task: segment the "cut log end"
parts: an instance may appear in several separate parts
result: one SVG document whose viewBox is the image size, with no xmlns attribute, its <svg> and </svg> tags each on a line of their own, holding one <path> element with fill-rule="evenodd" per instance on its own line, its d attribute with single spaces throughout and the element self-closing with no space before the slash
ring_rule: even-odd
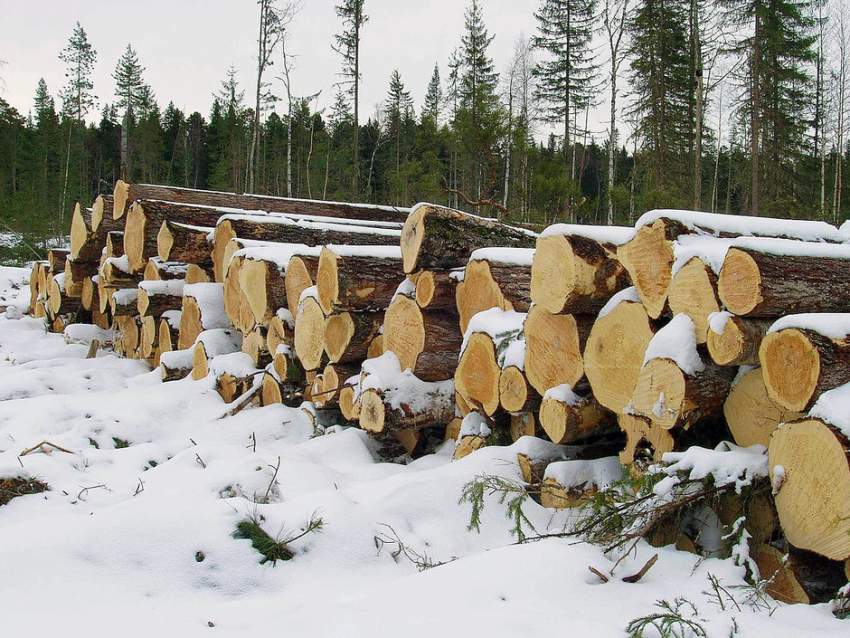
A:
<svg viewBox="0 0 850 638">
<path fill-rule="evenodd" d="M 418 258 L 425 232 L 424 216 L 426 208 L 420 207 L 407 218 L 403 227 L 400 241 L 402 253 L 404 273 L 409 274 L 415 272 L 417 269 Z"/>
<path fill-rule="evenodd" d="M 789 542 L 796 547 L 814 552 L 832 560 L 845 561 L 850 555 L 850 463 L 847 458 L 850 441 L 836 430 L 815 418 L 785 424 L 774 433 L 769 448 L 769 461 L 772 483 L 778 490 L 775 499 L 781 525 Z M 777 470 L 781 465 L 782 471 L 777 476 Z"/>
<path fill-rule="evenodd" d="M 403 370 L 408 368 L 415 369 L 417 357 L 424 350 L 426 337 L 422 313 L 415 301 L 404 295 L 399 295 L 390 306 L 385 315 L 385 347 L 396 354 Z"/>
<path fill-rule="evenodd" d="M 732 316 L 726 322 L 723 332 L 719 333 L 709 328 L 707 342 L 708 351 L 713 361 L 719 365 L 759 365 L 759 360 L 758 356 L 760 345 L 772 320 L 753 320 Z"/>
<path fill-rule="evenodd" d="M 512 413 L 523 413 L 534 408 L 540 396 L 529 384 L 523 371 L 516 366 L 510 365 L 501 371 L 499 379 L 499 400 L 502 408 Z"/>
<path fill-rule="evenodd" d="M 493 342 L 489 335 L 482 333 L 474 333 L 470 337 L 460 359 L 455 376 L 455 389 L 463 397 L 467 404 L 479 406 L 489 415 L 493 415 L 500 406 L 499 387 L 501 369 L 496 360 L 496 355 Z"/>
<path fill-rule="evenodd" d="M 701 344 L 706 342 L 709 330 L 708 318 L 712 313 L 720 311 L 720 303 L 717 291 L 717 278 L 711 269 L 700 259 L 695 257 L 689 260 L 673 277 L 668 290 L 668 297 L 670 309 L 674 314 L 684 313 L 691 317 L 695 326 L 697 343 Z"/>
<path fill-rule="evenodd" d="M 746 315 L 753 311 L 763 300 L 761 293 L 761 277 L 759 267 L 750 255 L 743 251 L 730 247 L 722 266 L 718 283 L 718 291 L 720 298 L 728 310 L 737 315 Z"/>
<path fill-rule="evenodd" d="M 641 227 L 632 240 L 618 249 L 618 257 L 629 273 L 632 281 L 650 317 L 656 319 L 662 315 L 667 305 L 668 290 L 671 282 L 674 259 L 672 243 L 667 239 L 664 221 L 658 220 L 651 225 Z"/>
<path fill-rule="evenodd" d="M 285 283 L 287 306 L 293 317 L 297 318 L 299 300 L 302 292 L 313 285 L 313 279 L 316 275 L 317 269 L 317 260 L 314 258 L 305 258 L 297 256 L 293 256 L 286 267 Z"/>
<path fill-rule="evenodd" d="M 685 408 L 686 378 L 684 373 L 674 361 L 662 358 L 658 358 L 647 362 L 640 374 L 635 388 L 633 400 L 634 409 L 637 413 L 649 417 L 653 423 L 664 429 L 669 429 L 680 424 Z"/>
<path fill-rule="evenodd" d="M 324 332 L 325 316 L 316 298 L 308 297 L 301 304 L 301 309 L 296 320 L 295 339 L 295 351 L 304 368 L 308 370 L 317 370 L 322 366 L 324 350 Z"/>
<path fill-rule="evenodd" d="M 789 410 L 800 412 L 805 411 L 816 397 L 821 369 L 820 355 L 817 348 L 802 331 L 794 329 L 786 329 L 767 335 L 762 342 L 759 355 L 764 373 L 764 381 L 769 395 L 775 402 Z"/>
<path fill-rule="evenodd" d="M 547 435 L 554 443 L 563 444 L 572 443 L 595 436 L 616 431 L 618 427 L 616 421 L 611 414 L 602 409 L 596 401 L 592 399 L 583 400 L 575 404 L 568 404 L 557 399 L 543 399 L 540 410 L 540 423 Z"/>
<path fill-rule="evenodd" d="M 584 376 L 584 369 L 581 350 L 582 342 L 577 321 L 573 315 L 554 315 L 537 306 L 532 306 L 524 325 L 524 332 L 526 339 L 526 374 L 529 382 L 541 395 L 550 389 L 563 384 L 575 387 Z"/>
<path fill-rule="evenodd" d="M 368 390 L 361 395 L 360 400 L 359 422 L 362 429 L 374 433 L 381 433 L 385 430 L 386 411 L 384 403 L 380 394 L 372 390 Z"/>
<path fill-rule="evenodd" d="M 355 331 L 354 321 L 349 313 L 342 313 L 328 317 L 325 323 L 324 334 L 325 349 L 328 355 L 329 360 L 333 362 L 338 362 L 343 356 L 348 346 Z"/>
<path fill-rule="evenodd" d="M 771 436 L 781 423 L 798 419 L 802 417 L 801 413 L 786 410 L 777 405 L 768 395 L 763 378 L 763 368 L 757 368 L 745 374 L 732 389 L 724 405 L 724 414 L 728 425 L 736 444 L 743 447 L 748 447 L 755 444 L 769 445 Z"/>
<path fill-rule="evenodd" d="M 318 289 L 319 300 L 323 311 L 328 315 L 332 312 L 335 304 L 339 298 L 339 289 L 338 256 L 332 251 L 327 248 L 323 248 L 320 254 L 318 270 L 316 278 L 316 285 Z"/>
</svg>

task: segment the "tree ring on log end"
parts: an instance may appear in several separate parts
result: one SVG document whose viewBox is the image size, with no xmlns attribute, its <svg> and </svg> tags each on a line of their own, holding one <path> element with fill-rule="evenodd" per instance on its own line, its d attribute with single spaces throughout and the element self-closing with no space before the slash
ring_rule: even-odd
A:
<svg viewBox="0 0 850 638">
<path fill-rule="evenodd" d="M 473 333 L 470 337 L 459 362 L 455 377 L 455 385 L 457 392 L 461 394 L 468 404 L 480 405 L 488 415 L 493 415 L 499 407 L 499 379 L 501 371 L 497 363 L 495 350 L 493 342 L 488 334 L 480 333 Z"/>
<path fill-rule="evenodd" d="M 529 399 L 529 388 L 524 374 L 522 370 L 515 366 L 507 366 L 501 373 L 499 380 L 499 392 L 500 402 L 503 408 L 508 411 L 513 413 L 523 410 Z"/>
<path fill-rule="evenodd" d="M 647 417 L 656 425 L 666 430 L 678 425 L 683 415 L 686 386 L 685 375 L 676 363 L 670 359 L 658 358 L 651 360 L 644 365 L 641 371 L 634 391 L 633 406 L 637 413 Z"/>
<path fill-rule="evenodd" d="M 780 405 L 790 410 L 804 412 L 813 398 L 819 380 L 821 363 L 819 351 L 801 331 L 794 329 L 786 329 L 767 335 L 763 340 L 759 355 L 762 365 L 765 383 L 769 396 Z"/>
<path fill-rule="evenodd" d="M 382 432 L 384 428 L 385 418 L 385 408 L 384 403 L 380 395 L 375 390 L 367 390 L 361 395 L 360 400 L 359 420 L 361 428 L 369 432 L 378 433 Z"/>
<path fill-rule="evenodd" d="M 410 215 L 405 222 L 401 234 L 400 243 L 402 252 L 404 272 L 407 274 L 415 272 L 418 260 L 419 253 L 425 233 L 424 217 L 427 207 L 420 207 Z"/>
<path fill-rule="evenodd" d="M 529 382 L 542 396 L 548 390 L 565 383 L 574 388 L 584 375 L 584 371 L 578 327 L 574 315 L 554 315 L 535 305 L 530 309 L 524 325 L 524 332 L 526 340 L 526 357 L 525 370 Z"/>
<path fill-rule="evenodd" d="M 757 264 L 747 253 L 738 249 L 730 248 L 722 266 L 718 282 L 718 291 L 720 298 L 728 310 L 734 314 L 744 316 L 753 311 L 763 300 L 761 292 L 761 275 Z"/>
<path fill-rule="evenodd" d="M 145 231 L 147 223 L 144 211 L 140 203 L 136 202 L 130 208 L 126 216 L 124 240 L 124 253 L 128 256 L 130 267 L 132 272 L 137 272 L 144 268 L 146 260 L 144 253 L 145 243 Z"/>
<path fill-rule="evenodd" d="M 561 313 L 564 309 L 565 301 L 574 289 L 576 276 L 573 250 L 568 241 L 561 235 L 553 235 L 538 239 L 532 262 L 531 297 L 533 302 L 553 314 Z"/>
<path fill-rule="evenodd" d="M 324 330 L 324 335 L 325 347 L 329 360 L 333 362 L 337 362 L 341 359 L 345 352 L 355 331 L 354 323 L 349 313 L 346 312 L 329 316 L 326 320 Z"/>
<path fill-rule="evenodd" d="M 771 478 L 774 485 L 780 487 L 775 500 L 782 528 L 788 540 L 793 546 L 815 552 L 833 560 L 844 560 L 850 557 L 850 465 L 848 461 L 848 439 L 816 418 L 783 424 L 774 434 L 769 447 L 769 461 Z M 776 475 L 777 466 L 783 467 L 784 479 L 780 482 Z"/>
<path fill-rule="evenodd" d="M 660 317 L 664 310 L 672 277 L 672 266 L 674 262 L 672 243 L 666 237 L 664 220 L 659 219 L 651 225 L 640 227 L 632 240 L 618 249 L 618 257 L 628 272 L 641 300 L 644 304 L 650 317 L 654 319 Z"/>
<path fill-rule="evenodd" d="M 293 317 L 297 318 L 299 301 L 302 292 L 313 285 L 312 277 L 306 264 L 302 258 L 294 255 L 290 259 L 286 269 L 285 282 L 285 286 L 287 306 Z"/>
<path fill-rule="evenodd" d="M 321 251 L 319 259 L 319 264 L 316 279 L 319 299 L 322 309 L 326 314 L 330 314 L 339 298 L 338 257 L 334 252 L 325 247 Z"/>
<path fill-rule="evenodd" d="M 301 309 L 296 320 L 295 341 L 295 351 L 305 370 L 317 370 L 321 367 L 324 350 L 324 332 L 325 316 L 321 309 L 318 300 L 312 297 L 308 297 L 301 302 Z"/>
<path fill-rule="evenodd" d="M 418 356 L 423 350 L 425 346 L 425 329 L 421 311 L 415 301 L 404 295 L 399 295 L 391 303 L 385 315 L 384 331 L 385 343 L 385 349 L 394 352 L 399 360 L 402 370 L 415 368 Z"/>
</svg>

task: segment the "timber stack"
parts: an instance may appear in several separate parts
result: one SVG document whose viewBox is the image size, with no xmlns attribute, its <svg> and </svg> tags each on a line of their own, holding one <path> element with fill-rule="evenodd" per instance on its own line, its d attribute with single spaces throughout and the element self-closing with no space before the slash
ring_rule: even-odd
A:
<svg viewBox="0 0 850 638">
<path fill-rule="evenodd" d="M 388 456 L 416 456 L 451 438 L 457 460 L 481 447 L 538 437 L 518 461 L 525 480 L 541 488 L 543 505 L 562 508 L 582 501 L 594 487 L 586 472 L 565 471 L 566 464 L 602 463 L 591 474 L 626 466 L 638 472 L 670 453 L 697 445 L 713 449 L 723 441 L 766 449 L 773 495 L 763 498 L 768 523 L 751 532 L 751 550 L 765 578 L 777 573 L 773 595 L 788 601 L 819 601 L 850 573 L 850 267 L 850 241 L 841 230 L 822 222 L 763 219 L 671 210 L 647 212 L 632 228 L 555 224 L 538 232 L 435 205 L 421 203 L 412 209 L 212 192 L 118 182 L 112 195 L 99 197 L 90 209 L 77 205 L 72 221 L 70 250 L 54 250 L 32 268 L 31 313 L 60 333 L 73 323 L 91 323 L 116 353 L 159 366 L 164 381 L 213 377 L 222 400 L 239 406 L 283 403 L 302 408 L 316 424 L 342 422 L 362 428 L 381 442 Z M 684 544 L 699 551 L 698 537 Z"/>
</svg>

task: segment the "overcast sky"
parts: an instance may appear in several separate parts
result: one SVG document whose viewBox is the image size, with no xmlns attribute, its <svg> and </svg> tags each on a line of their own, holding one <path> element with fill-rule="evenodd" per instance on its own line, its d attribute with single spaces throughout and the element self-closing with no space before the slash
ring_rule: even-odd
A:
<svg viewBox="0 0 850 638">
<path fill-rule="evenodd" d="M 169 100 L 188 112 L 196 110 L 207 116 L 215 93 L 231 63 L 239 70 L 238 80 L 246 92 L 246 102 L 252 103 L 257 13 L 256 0 L 110 0 L 39 0 L 28 2 L 5 0 L 0 23 L 0 60 L 7 62 L 0 75 L 6 81 L 0 95 L 23 113 L 30 111 L 38 79 L 43 76 L 55 98 L 64 82 L 64 65 L 56 56 L 67 43 L 77 20 L 81 23 L 98 55 L 93 78 L 99 106 L 114 101 L 114 82 L 111 75 L 128 42 L 132 44 L 145 68 L 144 79 L 150 84 L 163 108 Z M 370 18 L 362 33 L 362 69 L 361 110 L 367 117 L 386 94 L 391 73 L 397 67 L 419 110 L 435 63 L 439 63 L 444 80 L 449 53 L 459 44 L 463 29 L 463 14 L 469 3 L 464 0 L 365 0 L 365 12 Z M 292 28 L 291 49 L 298 57 L 292 86 L 295 94 L 307 95 L 321 91 L 319 107 L 330 107 L 341 58 L 331 50 L 332 36 L 342 28 L 333 8 L 339 0 L 304 0 Z M 496 36 L 489 51 L 501 72 L 509 62 L 516 37 L 532 35 L 537 24 L 533 16 L 538 0 L 480 0 L 489 34 Z M 282 84 L 276 83 L 277 95 L 283 94 Z"/>
</svg>

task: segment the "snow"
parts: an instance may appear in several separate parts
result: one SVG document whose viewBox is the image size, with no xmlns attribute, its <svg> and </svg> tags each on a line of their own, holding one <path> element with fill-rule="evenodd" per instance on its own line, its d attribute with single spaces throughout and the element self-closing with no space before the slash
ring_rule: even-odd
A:
<svg viewBox="0 0 850 638">
<path fill-rule="evenodd" d="M 64 294 L 66 290 L 65 285 L 65 278 L 66 276 L 64 272 L 56 274 L 53 278 L 53 282 L 58 286 L 59 290 Z"/>
<path fill-rule="evenodd" d="M 225 328 L 230 325 L 224 309 L 224 287 L 222 283 L 197 283 L 185 285 L 183 291 L 183 296 L 195 299 L 201 312 L 202 327 L 206 330 L 220 328 Z"/>
<path fill-rule="evenodd" d="M 488 218 L 461 211 L 454 211 L 465 217 L 472 218 L 488 223 L 499 223 L 499 221 L 493 218 Z M 531 237 L 537 237 L 538 234 L 528 229 L 521 227 L 508 224 L 503 224 L 520 233 L 526 234 Z M 415 205 L 411 210 L 411 214 L 415 213 L 420 207 L 431 207 L 441 209 L 446 207 L 436 204 L 422 202 Z"/>
<path fill-rule="evenodd" d="M 379 259 L 394 259 L 401 260 L 401 247 L 396 245 L 386 246 L 352 245 L 329 244 L 324 247 L 340 257 L 373 257 Z"/>
<path fill-rule="evenodd" d="M 0 595 L 4 636 L 146 637 L 160 636 L 246 638 L 286 632 L 289 636 L 366 638 L 403 633 L 406 638 L 477 635 L 495 637 L 569 635 L 620 638 L 630 620 L 657 611 L 656 600 L 685 597 L 700 610 L 697 619 L 711 636 L 729 636 L 733 616 L 741 635 L 750 638 L 844 637 L 847 625 L 833 618 L 829 605 L 772 605 L 776 610 L 754 610 L 744 604 L 744 569 L 730 560 L 706 558 L 640 543 L 629 556 L 611 555 L 574 538 L 553 538 L 517 545 L 498 494 L 486 494 L 480 533 L 468 532 L 470 505 L 458 503 L 465 483 L 485 474 L 520 483 L 516 454 L 549 445 L 525 436 L 510 447 L 485 447 L 453 463 L 453 442 L 407 465 L 379 462 L 375 441 L 360 430 L 332 424 L 319 437 L 303 409 L 282 406 L 248 407 L 235 416 L 215 391 L 213 378 L 164 382 L 146 364 L 102 352 L 88 360 L 85 345 L 67 345 L 61 335 L 45 333 L 44 322 L 27 317 L 13 321 L 0 314 L 0 477 L 33 475 L 51 486 L 49 492 L 16 498 L 0 509 Z M 314 512 L 325 520 L 324 529 L 292 543 L 293 561 L 263 565 L 249 541 L 232 538 L 236 523 L 254 515 L 269 534 L 286 538 L 300 531 Z M 558 531 L 578 514 L 544 509 L 529 499 L 524 509 L 539 533 Z M 737 598 L 742 611 L 720 610 L 709 593 L 709 573 Z M 392 539 L 442 565 L 420 572 Z M 659 560 L 636 585 L 621 579 L 636 572 L 656 553 Z M 19 453 L 45 440 L 72 451 Z M 604 585 L 587 570 L 589 566 L 613 577 Z M 190 355 L 189 350 L 163 354 L 163 359 Z"/>
<path fill-rule="evenodd" d="M 709 315 L 708 320 L 710 330 L 716 334 L 723 335 L 725 331 L 728 322 L 734 315 L 726 311 L 722 311 L 720 312 L 714 312 Z"/>
<path fill-rule="evenodd" d="M 614 310 L 620 303 L 627 302 L 633 302 L 640 303 L 640 298 L 635 287 L 631 286 L 621 291 L 612 296 L 599 312 L 598 317 L 600 319 Z"/>
<path fill-rule="evenodd" d="M 304 289 L 301 294 L 299 300 L 299 305 L 308 298 L 313 298 L 317 300 L 319 299 L 318 293 L 318 289 L 317 285 L 314 285 Z"/>
<path fill-rule="evenodd" d="M 669 209 L 658 209 L 646 213 L 639 218 L 635 225 L 636 229 L 649 225 L 661 218 L 667 218 L 679 221 L 685 226 L 705 234 L 719 235 L 725 233 L 747 236 L 778 237 L 814 242 L 821 241 L 844 242 L 846 238 L 839 229 L 825 222 L 819 221 L 795 220 L 742 216 Z"/>
<path fill-rule="evenodd" d="M 221 355 L 233 353 L 239 351 L 242 346 L 242 333 L 235 329 L 209 329 L 201 332 L 195 340 L 195 344 L 202 343 L 208 358 L 213 358 Z M 254 369 L 253 364 L 250 368 Z"/>
<path fill-rule="evenodd" d="M 241 240 L 246 247 L 234 252 L 231 259 L 241 256 L 251 260 L 272 262 L 277 266 L 281 273 L 285 273 L 286 268 L 293 256 L 319 256 L 322 247 L 310 247 L 304 244 L 288 243 L 256 242 L 249 240 Z"/>
<path fill-rule="evenodd" d="M 405 277 L 400 283 L 393 295 L 392 300 L 395 300 L 396 296 L 403 295 L 414 299 L 416 288 L 416 283 L 413 281 Z"/>
<path fill-rule="evenodd" d="M 95 340 L 99 341 L 102 347 L 113 345 L 114 334 L 112 329 L 105 330 L 91 324 L 69 324 L 64 331 L 65 341 L 70 344 L 79 344 L 88 345 Z"/>
<path fill-rule="evenodd" d="M 516 365 L 515 360 L 520 357 L 524 362 L 524 346 L 511 352 L 512 363 L 504 364 L 505 353 L 500 346 L 501 342 L 507 339 L 524 341 L 523 325 L 528 314 L 514 311 L 505 311 L 498 308 L 492 308 L 476 313 L 469 321 L 460 350 L 461 355 L 465 349 L 472 334 L 477 333 L 484 333 L 490 335 L 497 347 L 497 352 L 501 351 L 499 358 L 499 363 L 502 368 L 508 365 Z"/>
<path fill-rule="evenodd" d="M 454 400 L 454 381 L 428 382 L 423 381 L 414 376 L 411 369 L 402 370 L 398 357 L 390 350 L 378 357 L 367 360 L 362 367 L 359 393 L 372 389 L 382 391 L 385 403 L 398 410 L 404 404 L 414 413 L 423 411 L 436 401 L 442 402 Z"/>
<path fill-rule="evenodd" d="M 623 245 L 632 239 L 635 233 L 635 227 L 580 225 L 576 224 L 554 224 L 549 226 L 541 232 L 540 236 L 545 237 L 555 235 L 577 236 L 591 239 L 604 244 Z"/>
<path fill-rule="evenodd" d="M 823 393 L 809 412 L 809 417 L 818 418 L 833 426 L 843 433 L 846 437 L 850 438 L 850 384 L 846 384 Z"/>
<path fill-rule="evenodd" d="M 697 350 L 695 327 L 692 319 L 684 313 L 679 313 L 663 328 L 658 331 L 650 342 L 645 355 L 643 365 L 654 359 L 666 358 L 675 362 L 683 372 L 690 376 L 705 369 L 705 365 Z"/>
<path fill-rule="evenodd" d="M 793 328 L 808 330 L 822 335 L 831 339 L 841 340 L 850 335 L 850 313 L 800 313 L 783 317 L 774 322 L 768 330 L 768 334 L 786 329 Z"/>
<path fill-rule="evenodd" d="M 740 239 L 729 239 L 697 234 L 680 236 L 673 244 L 674 258 L 672 273 L 674 275 L 693 258 L 698 258 L 710 268 L 715 274 L 719 274 L 729 248 L 735 245 Z"/>
<path fill-rule="evenodd" d="M 623 477 L 623 468 L 617 456 L 591 460 L 568 460 L 552 463 L 545 469 L 544 480 L 550 478 L 566 489 L 576 488 L 587 489 L 595 488 L 601 490 L 606 488 Z"/>
<path fill-rule="evenodd" d="M 741 237 L 732 242 L 732 246 L 751 250 L 771 255 L 782 256 L 816 257 L 838 259 L 850 259 L 850 244 L 817 243 L 802 241 L 795 241 L 790 239 L 752 237 Z"/>
<path fill-rule="evenodd" d="M 115 305 L 125 306 L 137 302 L 138 296 L 138 288 L 123 288 L 115 291 L 112 298 Z"/>
<path fill-rule="evenodd" d="M 185 280 L 181 279 L 171 279 L 173 280 L 151 281 L 144 281 L 140 282 L 138 288 L 144 290 L 150 296 L 159 295 L 182 296 L 184 292 Z"/>
<path fill-rule="evenodd" d="M 484 438 L 490 436 L 491 430 L 487 422 L 482 415 L 477 412 L 473 411 L 463 418 L 459 434 L 459 439 L 468 436 L 476 436 Z"/>
<path fill-rule="evenodd" d="M 578 405 L 584 401 L 584 399 L 573 392 L 572 387 L 568 384 L 562 384 L 546 390 L 542 400 L 556 400 L 564 404 L 571 406 Z"/>
<path fill-rule="evenodd" d="M 31 268 L 24 268 L 0 266 L 0 309 L 6 309 L 13 307 L 23 313 L 28 313 L 30 297 L 29 281 L 32 270 Z"/>
<path fill-rule="evenodd" d="M 469 261 L 480 260 L 508 265 L 531 266 L 535 250 L 534 248 L 498 247 L 492 247 L 488 248 L 479 248 L 472 252 Z"/>
<path fill-rule="evenodd" d="M 746 448 L 740 447 L 728 442 L 723 442 L 715 449 L 711 450 L 694 445 L 684 452 L 668 452 L 663 455 L 662 460 L 666 465 L 663 471 L 672 476 L 680 472 L 686 473 L 690 479 L 702 480 L 710 476 L 715 485 L 735 484 L 737 494 L 746 486 L 750 485 L 755 478 L 768 478 L 768 460 L 766 447 L 758 444 Z M 656 487 L 656 493 L 660 493 L 663 488 Z"/>
<path fill-rule="evenodd" d="M 209 369 L 210 373 L 216 377 L 226 373 L 237 378 L 243 378 L 257 373 L 258 371 L 250 355 L 242 352 L 232 352 L 230 353 L 217 355 L 210 360 Z M 257 379 L 261 381 L 260 375 L 257 375 Z"/>
<path fill-rule="evenodd" d="M 114 268 L 120 271 L 128 274 L 132 272 L 129 261 L 129 256 L 126 254 L 120 257 L 109 257 L 104 261 L 104 265 L 108 263 Z"/>
<path fill-rule="evenodd" d="M 178 330 L 182 314 L 182 310 L 169 310 L 162 313 L 161 318 L 166 320 L 171 327 Z"/>
</svg>

